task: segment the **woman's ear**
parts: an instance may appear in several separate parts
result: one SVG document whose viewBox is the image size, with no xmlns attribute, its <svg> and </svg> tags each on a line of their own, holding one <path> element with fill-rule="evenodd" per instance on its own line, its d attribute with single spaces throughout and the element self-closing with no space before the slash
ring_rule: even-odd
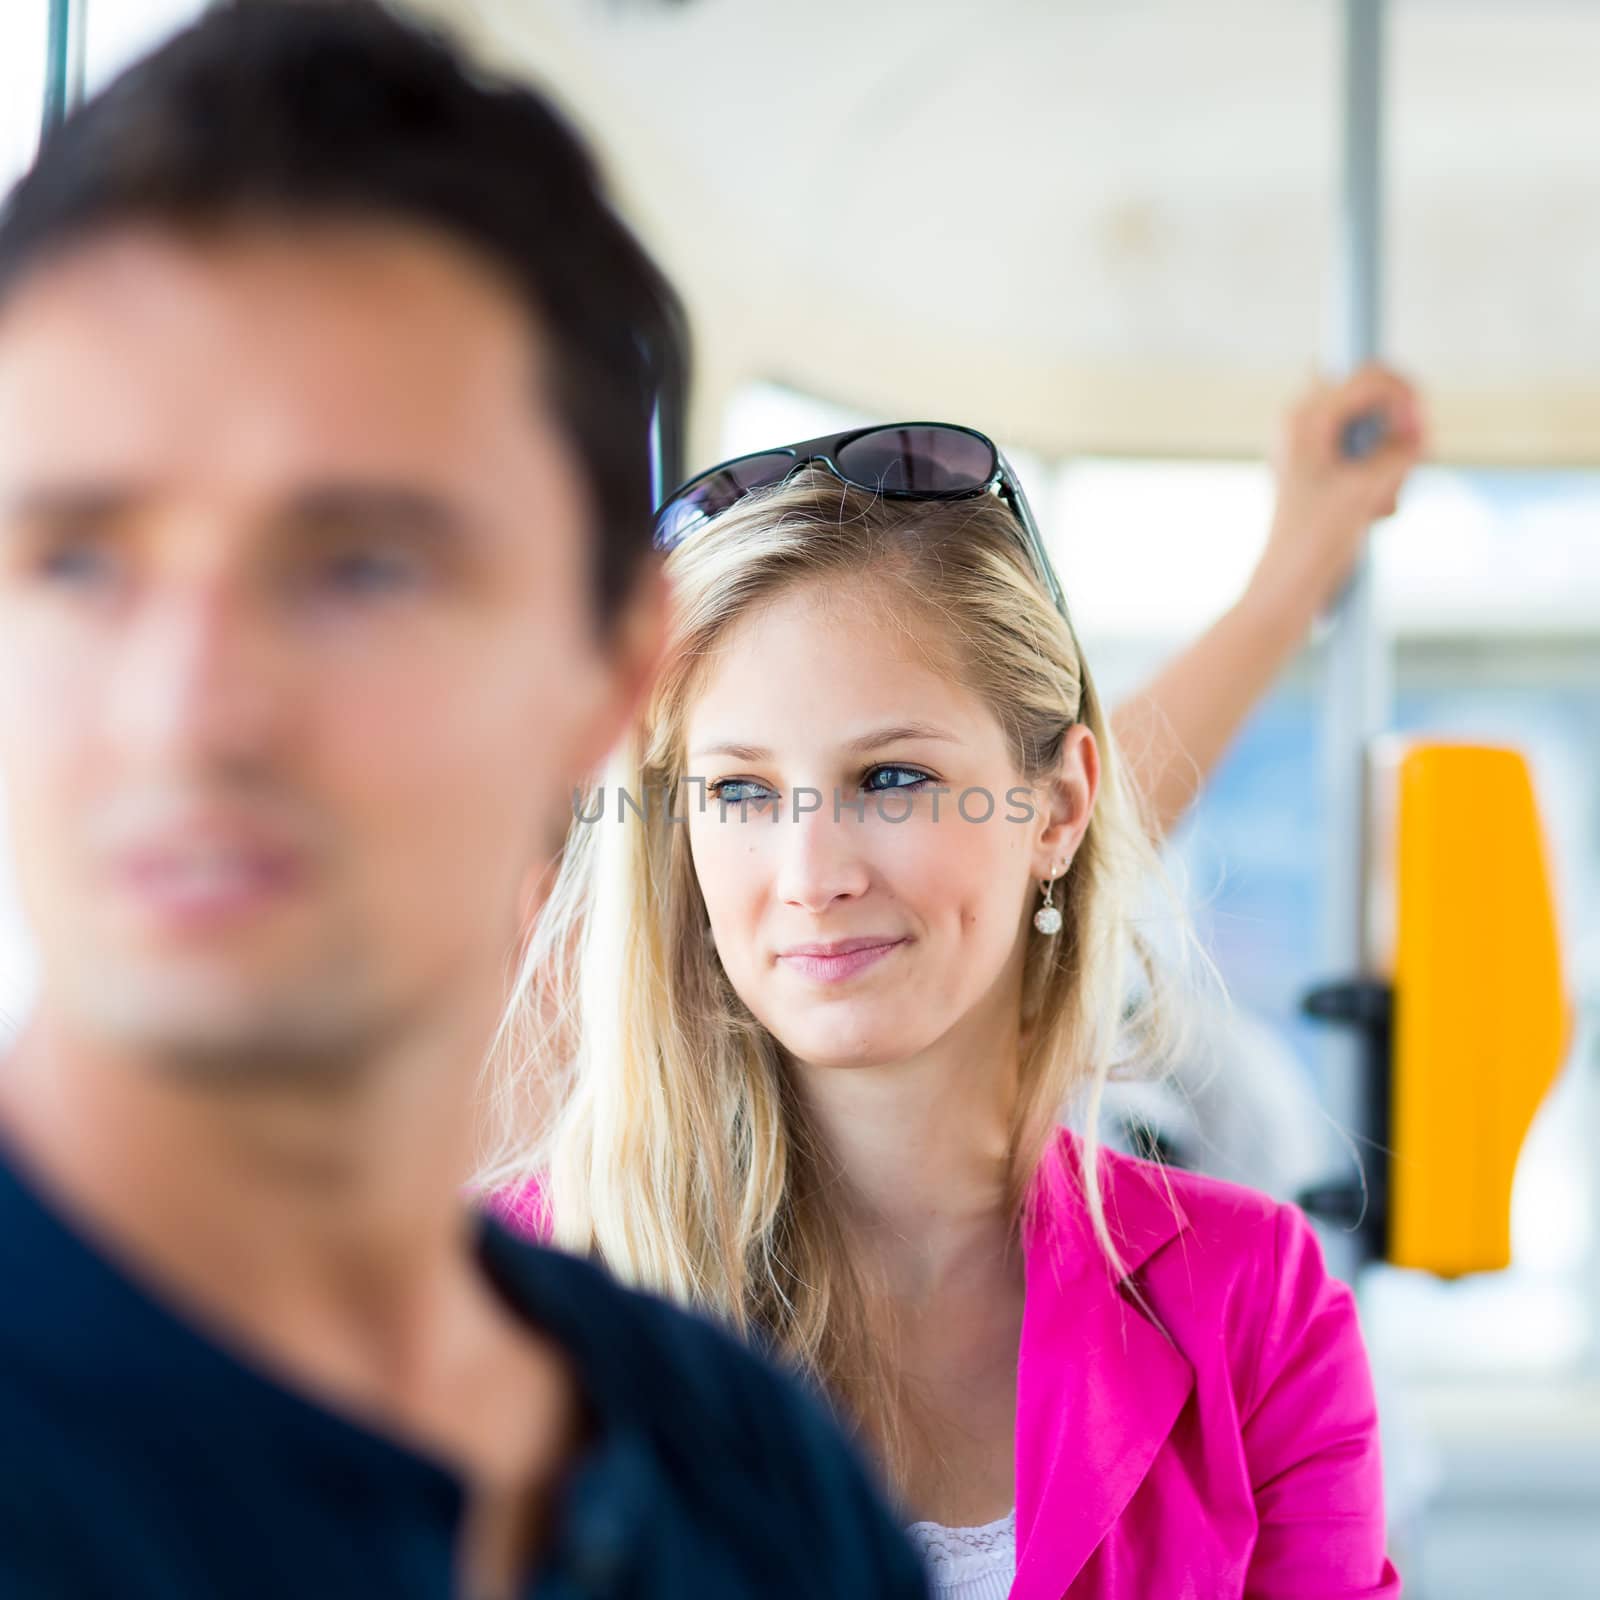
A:
<svg viewBox="0 0 1600 1600">
<path fill-rule="evenodd" d="M 1043 879 L 1061 876 L 1074 857 L 1089 825 L 1100 782 L 1100 762 L 1098 746 L 1092 731 L 1081 723 L 1067 730 L 1056 775 L 1039 785 L 1047 799 L 1034 849 L 1033 876 Z"/>
</svg>

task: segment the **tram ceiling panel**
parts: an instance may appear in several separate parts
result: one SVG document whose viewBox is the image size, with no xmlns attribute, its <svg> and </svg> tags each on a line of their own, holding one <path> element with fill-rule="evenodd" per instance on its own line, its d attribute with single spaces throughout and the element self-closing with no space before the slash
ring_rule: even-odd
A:
<svg viewBox="0 0 1600 1600">
<path fill-rule="evenodd" d="M 630 210 L 690 294 L 708 371 L 789 381 L 867 411 L 940 410 L 975 417 L 1036 450 L 1198 453 L 1258 452 L 1276 409 L 1327 347 L 1339 150 L 1339 18 L 1336 0 L 1165 0 L 1064 4 L 1033 0 L 813 0 L 803 8 L 773 0 L 415 0 L 421 9 L 465 19 L 497 56 L 553 86 L 605 152 Z M 1392 0 L 1389 25 L 1384 328 L 1389 354 L 1429 382 L 1441 455 L 1461 460 L 1600 462 L 1600 117 L 1600 7 L 1566 0 Z"/>
</svg>

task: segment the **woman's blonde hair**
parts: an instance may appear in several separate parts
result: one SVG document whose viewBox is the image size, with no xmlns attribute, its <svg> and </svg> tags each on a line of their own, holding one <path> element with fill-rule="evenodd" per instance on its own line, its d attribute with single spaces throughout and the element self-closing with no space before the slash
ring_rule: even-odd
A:
<svg viewBox="0 0 1600 1600">
<path fill-rule="evenodd" d="M 1069 728 L 1085 723 L 1099 743 L 1102 780 L 1092 819 L 1064 882 L 1063 925 L 1057 937 L 1028 936 L 1023 979 L 1023 1038 L 1008 1150 L 1010 1197 L 1018 1220 L 1045 1151 L 1069 1109 L 1084 1114 L 1083 1185 L 1095 1232 L 1114 1269 L 1117 1259 L 1096 1179 L 1098 1099 L 1113 1066 L 1164 1062 L 1176 1035 L 1168 985 L 1156 981 L 1142 888 L 1159 877 L 1146 823 L 1126 781 L 1072 630 L 1029 568 L 1008 509 L 992 495 L 945 503 L 886 500 L 812 469 L 739 503 L 678 547 L 669 559 L 676 611 L 666 667 L 628 745 L 605 776 L 597 821 L 594 789 L 581 795 L 555 885 L 535 928 L 494 1064 L 496 1142 L 480 1182 L 498 1188 L 538 1174 L 554 1242 L 599 1257 L 616 1275 L 715 1314 L 774 1347 L 816 1378 L 887 1456 L 891 1479 L 900 1482 L 893 1375 L 882 1310 L 851 1245 L 846 1199 L 776 1042 L 740 1001 L 718 961 L 682 822 L 686 718 L 720 641 L 756 606 L 795 585 L 844 581 L 928 620 L 949 671 L 985 701 L 1004 729 L 1016 770 L 1031 784 L 1056 775 Z M 620 806 L 619 791 L 646 813 Z"/>
</svg>

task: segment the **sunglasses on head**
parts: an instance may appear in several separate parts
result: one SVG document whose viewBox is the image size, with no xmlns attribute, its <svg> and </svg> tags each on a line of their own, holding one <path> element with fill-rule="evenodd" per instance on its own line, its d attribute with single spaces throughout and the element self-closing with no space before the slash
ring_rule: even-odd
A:
<svg viewBox="0 0 1600 1600">
<path fill-rule="evenodd" d="M 953 501 L 993 492 L 1012 510 L 1020 547 L 1063 618 L 1067 616 L 1065 599 L 1018 480 L 993 441 L 975 430 L 954 424 L 911 422 L 854 429 L 730 459 L 685 482 L 657 511 L 654 537 L 657 548 L 667 552 L 752 492 L 778 486 L 804 466 L 822 466 L 844 482 L 893 500 Z"/>
</svg>

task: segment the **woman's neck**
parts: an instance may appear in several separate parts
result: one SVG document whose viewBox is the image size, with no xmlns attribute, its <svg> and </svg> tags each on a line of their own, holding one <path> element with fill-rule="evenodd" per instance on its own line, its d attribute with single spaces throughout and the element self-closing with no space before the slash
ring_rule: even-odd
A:
<svg viewBox="0 0 1600 1600">
<path fill-rule="evenodd" d="M 1018 1087 L 1019 1040 L 1002 1028 L 973 1026 L 906 1060 L 843 1068 L 796 1063 L 798 1078 L 814 1128 L 842 1180 L 852 1241 L 873 1297 L 887 1296 L 862 1319 L 867 1337 L 892 1342 L 886 1385 L 868 1400 L 863 1415 L 869 1436 L 885 1454 L 909 1515 L 962 1526 L 992 1520 L 1013 1503 L 1017 1357 L 1025 1297 L 1025 1270 L 1012 1230 L 1010 1125 Z"/>
<path fill-rule="evenodd" d="M 1010 1228 L 1010 1124 L 1017 1079 L 1016 1039 L 977 1041 L 951 1036 L 912 1059 L 842 1069 L 796 1063 L 800 1086 L 822 1145 L 842 1178 L 863 1247 L 897 1301 L 923 1302 L 999 1260 Z"/>
</svg>

